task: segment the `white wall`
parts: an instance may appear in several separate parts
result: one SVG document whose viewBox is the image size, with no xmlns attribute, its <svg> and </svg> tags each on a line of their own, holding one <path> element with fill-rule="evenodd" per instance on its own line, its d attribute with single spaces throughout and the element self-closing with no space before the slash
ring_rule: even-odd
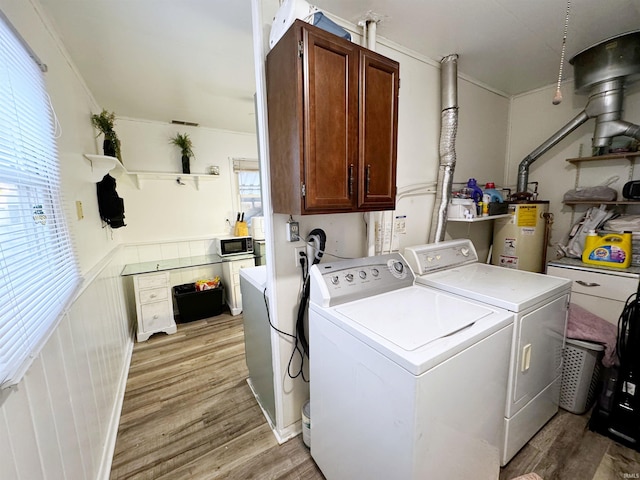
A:
<svg viewBox="0 0 640 480">
<path fill-rule="evenodd" d="M 437 179 L 439 160 L 440 113 L 440 64 L 378 37 L 377 52 L 399 61 L 401 82 L 399 109 L 397 186 L 399 190 L 411 185 L 432 185 Z M 505 153 L 509 102 L 507 98 L 465 79 L 459 81 L 460 122 L 457 143 L 458 163 L 455 179 L 465 183 L 470 176 L 483 182 L 487 181 L 502 182 Z M 295 266 L 293 248 L 303 243 L 287 243 L 285 237 L 286 215 L 272 215 L 275 282 L 270 285 L 277 308 L 273 310 L 277 327 L 288 332 L 294 332 L 300 282 L 299 270 Z M 367 255 L 366 227 L 363 214 L 305 215 L 294 219 L 300 222 L 301 235 L 306 236 L 312 228 L 322 228 L 327 234 L 327 248 L 330 253 L 344 257 L 357 257 Z M 277 336 L 276 373 L 277 406 L 282 430 L 293 429 L 300 418 L 300 407 L 308 397 L 308 386 L 299 379 L 291 380 L 287 378 L 286 370 L 292 344 L 287 340 Z M 434 194 L 405 196 L 389 216 L 406 215 L 407 233 L 398 237 L 399 249 L 409 245 L 427 242 Z M 278 7 L 277 0 L 256 0 L 262 10 L 262 22 L 254 33 L 268 36 L 270 22 Z M 340 23 L 350 30 L 356 42 L 358 38 L 356 27 L 338 19 Z M 266 126 L 262 125 L 259 135 L 266 135 Z M 265 47 L 257 67 L 268 51 Z M 336 259 L 326 256 L 324 262 Z"/>
<path fill-rule="evenodd" d="M 36 0 L 27 0 L 19 2 L 8 0 L 0 0 L 0 8 L 26 40 L 42 61 L 48 65 L 48 71 L 45 75 L 46 86 L 62 130 L 61 136 L 57 141 L 60 164 L 63 201 L 69 224 L 75 240 L 81 271 L 86 272 L 105 256 L 118 242 L 119 237 L 117 231 L 112 238 L 106 230 L 102 229 L 98 213 L 96 190 L 95 184 L 87 180 L 91 172 L 91 164 L 82 154 L 87 153 L 97 153 L 96 149 L 97 145 L 90 117 L 91 113 L 99 111 L 98 106 L 83 81 L 74 68 L 61 42 L 45 17 Z M 75 201 L 82 201 L 85 219 L 80 220 L 76 219 Z"/>
<path fill-rule="evenodd" d="M 552 106 L 552 100 L 556 88 L 553 85 L 512 98 L 511 105 L 511 121 L 509 127 L 509 147 L 507 168 L 508 184 L 516 186 L 518 167 L 521 161 L 536 148 L 583 110 L 588 97 L 581 95 L 572 95 L 573 83 L 568 81 L 563 87 L 564 102 L 557 106 Z M 569 158 L 591 155 L 591 140 L 595 126 L 595 120 L 590 119 L 532 164 L 529 173 L 529 181 L 539 181 L 539 200 L 550 200 L 550 211 L 554 216 L 548 253 L 549 260 L 555 257 L 558 243 L 565 244 L 572 224 L 580 219 L 587 206 L 573 208 L 563 205 L 562 200 L 565 192 L 575 187 L 577 167 L 565 160 Z M 621 177 L 612 187 L 618 191 L 618 198 L 622 199 L 621 191 L 625 182 L 629 180 L 630 164 L 625 160 L 620 160 L 580 164 L 580 186 L 595 186 L 614 175 Z M 640 123 L 640 92 L 634 87 L 627 89 L 624 106 L 623 119 L 636 124 Z M 640 178 L 637 167 L 633 178 Z"/>
<path fill-rule="evenodd" d="M 117 190 L 125 204 L 125 226 L 120 234 L 125 242 L 157 242 L 215 235 L 229 233 L 228 218 L 232 225 L 235 219 L 233 186 L 235 181 L 229 158 L 257 158 L 256 135 L 198 127 L 182 126 L 136 119 L 118 118 L 115 124 L 117 133 L 121 141 L 122 157 L 125 168 L 130 171 L 161 172 L 175 172 L 177 176 L 158 180 L 144 180 L 139 189 L 131 176 L 123 175 L 117 179 Z M 216 176 L 209 175 L 201 182 L 197 190 L 192 180 L 183 179 L 184 186 L 176 182 L 182 171 L 180 150 L 168 141 L 177 133 L 187 133 L 192 140 L 195 157 L 191 161 L 191 173 L 206 173 L 211 165 L 219 165 L 220 175 Z"/>
<path fill-rule="evenodd" d="M 120 256 L 116 250 L 120 235 L 116 230 L 113 235 L 101 227 L 98 214 L 95 184 L 88 180 L 92 168 L 82 153 L 97 153 L 95 136 L 90 119 L 91 113 L 100 110 L 70 61 L 58 37 L 53 33 L 36 0 L 0 0 L 0 8 L 49 69 L 45 76 L 46 85 L 62 129 L 62 136 L 58 139 L 63 199 L 84 279 L 83 289 L 63 317 L 60 323 L 16 389 L 2 392 L 2 402 L 0 406 L 0 462 L 3 479 L 31 480 L 45 478 L 68 479 L 91 479 L 108 477 L 121 400 L 123 395 L 132 343 L 131 329 L 124 310 L 122 284 L 119 274 L 122 268 Z M 85 218 L 79 221 L 75 215 L 75 200 L 82 201 Z"/>
</svg>

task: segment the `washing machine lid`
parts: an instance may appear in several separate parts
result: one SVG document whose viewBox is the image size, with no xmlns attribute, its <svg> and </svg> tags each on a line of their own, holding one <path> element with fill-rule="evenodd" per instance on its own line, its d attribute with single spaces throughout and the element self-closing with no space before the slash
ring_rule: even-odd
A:
<svg viewBox="0 0 640 480">
<path fill-rule="evenodd" d="M 525 271 L 512 269 L 481 263 L 473 263 L 443 271 L 416 277 L 416 283 L 432 287 L 515 312 L 519 312 L 547 301 L 570 290 L 571 281 L 563 278 Z"/>
<path fill-rule="evenodd" d="M 512 322 L 514 317 L 508 312 L 470 301 L 464 300 L 437 290 L 416 286 L 406 288 L 351 302 L 327 309 L 318 309 L 330 314 L 329 319 L 415 375 L 420 374 Z"/>
</svg>

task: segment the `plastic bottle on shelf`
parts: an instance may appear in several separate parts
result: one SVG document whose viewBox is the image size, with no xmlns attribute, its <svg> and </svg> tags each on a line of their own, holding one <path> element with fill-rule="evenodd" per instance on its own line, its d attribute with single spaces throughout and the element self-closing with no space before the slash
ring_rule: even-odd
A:
<svg viewBox="0 0 640 480">
<path fill-rule="evenodd" d="M 492 182 L 487 182 L 485 186 L 484 194 L 490 196 L 490 202 L 497 202 L 502 203 L 504 200 L 501 193 L 497 190 L 495 188 L 495 184 Z"/>
<path fill-rule="evenodd" d="M 621 234 L 613 233 L 607 233 L 600 237 L 594 230 L 590 230 L 585 238 L 584 247 L 582 257 L 582 262 L 595 265 L 602 265 L 621 268 L 626 268 L 631 264 L 632 251 L 631 244 L 632 232 L 625 232 Z"/>
<path fill-rule="evenodd" d="M 483 194 L 482 201 L 482 216 L 489 216 L 489 205 L 491 202 L 491 195 L 486 192 L 486 189 Z"/>
<path fill-rule="evenodd" d="M 475 178 L 470 178 L 467 183 L 467 188 L 471 190 L 471 198 L 477 203 L 482 202 L 483 191 L 482 190 L 477 184 L 477 182 Z"/>
</svg>

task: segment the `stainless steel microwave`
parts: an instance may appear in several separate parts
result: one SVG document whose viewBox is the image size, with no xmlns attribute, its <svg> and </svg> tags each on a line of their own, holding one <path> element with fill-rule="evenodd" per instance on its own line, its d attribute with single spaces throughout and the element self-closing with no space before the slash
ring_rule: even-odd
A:
<svg viewBox="0 0 640 480">
<path fill-rule="evenodd" d="M 224 237 L 216 238 L 217 253 L 221 256 L 237 255 L 242 254 L 253 254 L 253 239 L 251 236 L 235 237 L 229 236 L 231 237 Z"/>
</svg>

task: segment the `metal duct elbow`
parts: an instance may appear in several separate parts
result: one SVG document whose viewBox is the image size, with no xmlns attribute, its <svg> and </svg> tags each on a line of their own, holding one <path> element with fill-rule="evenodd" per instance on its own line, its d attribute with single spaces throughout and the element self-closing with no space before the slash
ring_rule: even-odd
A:
<svg viewBox="0 0 640 480">
<path fill-rule="evenodd" d="M 441 120 L 441 129 L 439 149 L 440 161 L 434 210 L 429 236 L 429 243 L 444 241 L 446 226 L 447 212 L 452 193 L 453 178 L 456 160 L 455 144 L 458 122 L 457 85 L 457 65 L 458 55 L 453 54 L 441 59 L 441 101 L 442 105 Z"/>
<path fill-rule="evenodd" d="M 586 111 L 582 111 L 568 123 L 554 134 L 542 144 L 523 159 L 519 165 L 516 195 L 521 194 L 525 194 L 527 190 L 529 168 L 532 163 L 554 146 L 573 131 L 589 119 Z"/>
<path fill-rule="evenodd" d="M 640 78 L 640 30 L 606 40 L 579 53 L 570 60 L 574 68 L 576 94 L 588 93 L 589 99 L 584 110 L 526 157 L 519 165 L 516 196 L 526 196 L 529 168 L 531 164 L 575 129 L 590 118 L 595 118 L 596 122 L 592 145 L 597 154 L 607 154 L 615 136 L 626 136 L 640 140 L 640 126 L 621 120 L 625 86 Z"/>
</svg>

